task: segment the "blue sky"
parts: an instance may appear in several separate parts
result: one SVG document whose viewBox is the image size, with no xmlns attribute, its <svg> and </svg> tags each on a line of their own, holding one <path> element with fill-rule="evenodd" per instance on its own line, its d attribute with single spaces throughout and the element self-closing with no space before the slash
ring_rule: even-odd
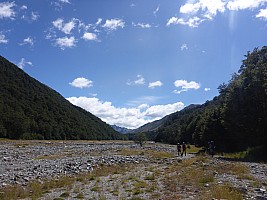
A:
<svg viewBox="0 0 267 200">
<path fill-rule="evenodd" d="M 222 83 L 230 80 L 232 74 L 238 70 L 246 52 L 265 45 L 267 41 L 267 0 L 136 0 L 43 0 L 39 1 L 33 0 L 6 1 L 0 0 L 0 54 L 21 68 L 31 76 L 57 91 L 72 103 L 84 108 L 99 117 L 107 123 L 129 128 L 136 128 L 144 124 L 163 117 L 168 114 L 175 112 L 191 104 L 200 104 L 218 95 L 217 87 Z"/>
</svg>

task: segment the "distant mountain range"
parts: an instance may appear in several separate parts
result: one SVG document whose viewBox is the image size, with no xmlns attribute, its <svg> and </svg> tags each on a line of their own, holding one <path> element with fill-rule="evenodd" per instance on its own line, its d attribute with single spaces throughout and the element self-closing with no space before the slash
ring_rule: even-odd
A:
<svg viewBox="0 0 267 200">
<path fill-rule="evenodd" d="M 112 128 L 116 131 L 120 133 L 124 134 L 131 133 L 129 132 L 133 131 L 133 129 L 129 129 L 122 127 L 117 126 L 115 125 L 111 125 Z"/>
<path fill-rule="evenodd" d="M 81 108 L 73 105 L 58 93 L 54 90 L 31 77 L 22 70 L 4 58 L 0 56 L 0 137 L 4 138 L 19 139 L 88 139 L 92 140 L 113 139 L 122 139 L 126 137 L 117 132 L 104 122 L 97 117 Z"/>
</svg>

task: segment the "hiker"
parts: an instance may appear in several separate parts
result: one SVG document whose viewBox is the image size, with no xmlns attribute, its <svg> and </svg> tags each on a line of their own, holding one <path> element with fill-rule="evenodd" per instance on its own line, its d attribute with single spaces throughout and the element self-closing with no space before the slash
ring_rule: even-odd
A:
<svg viewBox="0 0 267 200">
<path fill-rule="evenodd" d="M 209 154 L 213 157 L 215 153 L 215 148 L 214 141 L 211 141 L 207 144 L 209 145 L 208 150 L 209 150 Z"/>
<path fill-rule="evenodd" d="M 177 144 L 178 157 L 179 156 L 181 155 L 181 148 L 182 148 L 180 144 L 178 143 Z"/>
<path fill-rule="evenodd" d="M 186 157 L 186 146 L 185 142 L 183 142 L 182 147 L 182 151 L 181 156 L 185 155 Z"/>
</svg>

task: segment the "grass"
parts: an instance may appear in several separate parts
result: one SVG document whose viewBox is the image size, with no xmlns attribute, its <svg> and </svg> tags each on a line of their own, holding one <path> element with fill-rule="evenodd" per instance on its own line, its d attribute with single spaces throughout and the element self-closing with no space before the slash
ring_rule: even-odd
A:
<svg viewBox="0 0 267 200">
<path fill-rule="evenodd" d="M 241 193 L 235 189 L 230 186 L 226 185 L 213 185 L 210 190 L 207 191 L 201 194 L 200 199 L 206 200 L 207 199 L 219 199 L 236 200 L 242 200 L 243 198 Z"/>
<path fill-rule="evenodd" d="M 187 153 L 193 153 L 194 154 L 199 152 L 202 148 L 203 147 L 197 147 L 194 145 L 187 145 Z"/>
<path fill-rule="evenodd" d="M 149 149 L 150 150 L 138 149 L 123 149 L 119 151 L 120 154 L 124 156 L 132 156 L 136 155 L 147 156 L 158 159 L 167 158 L 175 157 L 174 156 L 174 155 L 168 152 L 164 151 L 157 151 Z"/>
<path fill-rule="evenodd" d="M 231 160 L 240 161 L 248 161 L 261 162 L 265 162 L 266 164 L 267 160 L 266 154 L 267 152 L 267 147 L 265 146 L 256 146 L 258 147 L 248 148 L 244 151 L 233 153 L 226 153 L 224 156 L 224 158 Z"/>
</svg>

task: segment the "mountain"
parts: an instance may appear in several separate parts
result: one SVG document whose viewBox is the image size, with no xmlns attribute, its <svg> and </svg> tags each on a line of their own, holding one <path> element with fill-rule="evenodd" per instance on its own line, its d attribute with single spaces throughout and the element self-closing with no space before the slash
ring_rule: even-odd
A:
<svg viewBox="0 0 267 200">
<path fill-rule="evenodd" d="M 192 104 L 179 111 L 178 111 L 172 114 L 166 116 L 159 120 L 156 120 L 152 122 L 146 124 L 136 129 L 134 129 L 128 132 L 129 133 L 133 133 L 133 134 L 137 133 L 146 132 L 153 132 L 157 131 L 160 127 L 164 125 L 165 122 L 169 120 L 169 118 L 177 113 L 192 109 L 198 106 L 199 105 L 193 104 Z"/>
<path fill-rule="evenodd" d="M 120 127 L 115 125 L 111 125 L 112 128 L 116 131 L 123 134 L 126 134 L 132 131 L 132 129 L 128 129 L 123 127 Z"/>
<path fill-rule="evenodd" d="M 140 127 L 129 132 L 129 133 L 133 133 L 133 134 L 137 133 L 146 132 L 152 132 L 157 130 L 166 120 L 168 116 L 165 116 L 165 117 L 159 120 L 156 120 L 152 122 L 146 124 Z"/>
<path fill-rule="evenodd" d="M 88 139 L 92 140 L 113 139 L 121 139 L 125 137 L 113 129 L 108 125 L 95 116 L 81 108 L 73 105 L 57 92 L 49 87 L 43 84 L 31 77 L 22 70 L 4 58 L 0 56 L 0 137 L 15 139 Z"/>
</svg>

